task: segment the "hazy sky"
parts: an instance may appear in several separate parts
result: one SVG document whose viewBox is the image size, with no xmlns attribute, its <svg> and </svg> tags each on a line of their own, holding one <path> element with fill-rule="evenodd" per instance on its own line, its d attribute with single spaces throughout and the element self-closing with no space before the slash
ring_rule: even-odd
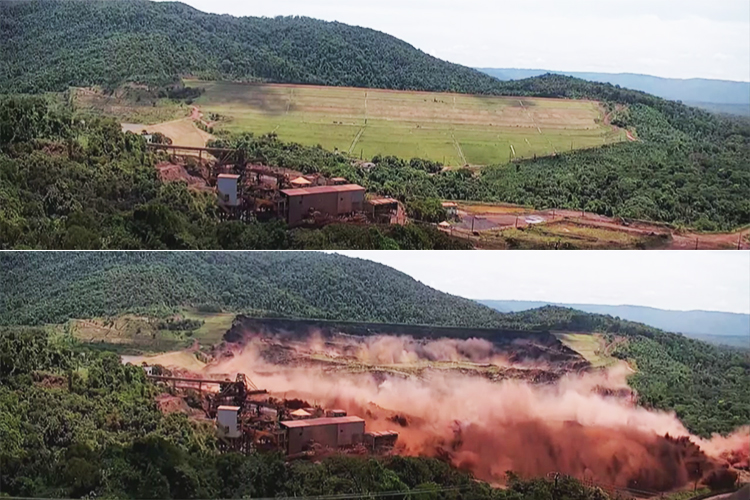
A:
<svg viewBox="0 0 750 500">
<path fill-rule="evenodd" d="M 637 305 L 676 310 L 703 310 L 750 313 L 750 252 L 734 251 L 705 252 L 653 251 L 469 251 L 465 252 L 413 251 L 380 252 L 374 251 L 338 251 L 344 255 L 371 260 L 393 267 L 438 290 L 472 299 L 507 300 L 529 300 L 571 303 L 618 305 Z"/>
<path fill-rule="evenodd" d="M 472 67 L 511 67 L 565 71 L 630 72 L 677 78 L 698 77 L 750 81 L 750 0 L 397 0 L 379 0 L 372 2 L 339 0 L 181 0 L 202 11 L 245 16 L 301 15 L 371 28 L 393 35 L 436 57 Z"/>
</svg>

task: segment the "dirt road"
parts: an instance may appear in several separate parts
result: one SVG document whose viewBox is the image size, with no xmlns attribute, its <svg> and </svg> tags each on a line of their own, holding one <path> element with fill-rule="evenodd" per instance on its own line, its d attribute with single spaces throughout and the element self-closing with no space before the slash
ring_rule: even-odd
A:
<svg viewBox="0 0 750 500">
<path fill-rule="evenodd" d="M 747 238 L 750 234 L 750 226 L 735 232 L 721 233 L 703 233 L 691 231 L 677 231 L 663 224 L 634 221 L 625 222 L 621 220 L 592 213 L 570 210 L 536 210 L 524 207 L 505 204 L 492 205 L 459 203 L 458 216 L 459 220 L 454 226 L 457 230 L 466 232 L 475 231 L 503 230 L 515 227 L 524 228 L 534 225 L 543 225 L 565 220 L 594 228 L 602 228 L 625 233 L 635 236 L 650 236 L 670 233 L 671 239 L 666 249 L 700 249 L 704 250 L 727 249 L 737 249 L 750 250 L 750 243 Z"/>
<path fill-rule="evenodd" d="M 122 126 L 123 131 L 128 131 L 139 134 L 144 130 L 150 133 L 161 133 L 171 139 L 175 145 L 194 147 L 204 147 L 208 141 L 214 138 L 212 135 L 198 128 L 191 117 L 162 123 L 154 125 L 134 124 L 123 123 Z"/>
</svg>

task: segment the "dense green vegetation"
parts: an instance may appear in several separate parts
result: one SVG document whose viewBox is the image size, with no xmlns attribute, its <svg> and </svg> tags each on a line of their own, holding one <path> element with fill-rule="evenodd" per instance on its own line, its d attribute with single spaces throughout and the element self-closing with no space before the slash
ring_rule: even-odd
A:
<svg viewBox="0 0 750 500">
<path fill-rule="evenodd" d="M 3 288 L 0 292 L 0 324 L 22 324 L 59 323 L 71 318 L 84 318 L 147 310 L 168 312 L 178 307 L 209 304 L 240 311 L 264 311 L 269 314 L 293 317 L 456 326 L 499 326 L 502 316 L 493 310 L 470 300 L 452 296 L 427 287 L 408 276 L 382 265 L 368 261 L 321 253 L 286 253 L 282 252 L 226 253 L 71 252 L 67 253 L 26 252 L 0 254 L 0 268 L 3 274 Z"/>
<path fill-rule="evenodd" d="M 0 3 L 0 19 L 5 49 L 0 57 L 0 92 L 33 92 L 65 89 L 69 86 L 103 85 L 112 88 L 126 81 L 162 86 L 174 83 L 179 75 L 193 75 L 210 79 L 255 80 L 364 87 L 441 90 L 468 92 L 496 87 L 497 80 L 472 69 L 436 59 L 391 36 L 372 30 L 300 17 L 244 18 L 206 14 L 180 3 L 160 3 L 143 0 L 93 1 L 32 0 Z"/>
<path fill-rule="evenodd" d="M 361 178 L 373 190 L 405 200 L 439 198 L 511 202 L 536 206 L 579 209 L 620 217 L 657 220 L 709 230 L 732 228 L 750 223 L 750 121 L 722 117 L 636 91 L 559 75 L 549 75 L 504 83 L 474 70 L 437 60 L 392 37 L 371 30 L 304 18 L 237 18 L 205 14 L 181 4 L 130 0 L 121 2 L 31 1 L 0 4 L 0 16 L 7 49 L 0 58 L 0 92 L 34 92 L 65 89 L 70 85 L 100 84 L 113 88 L 127 80 L 163 88 L 187 74 L 214 79 L 253 80 L 399 89 L 446 90 L 469 93 L 600 100 L 609 106 L 611 122 L 635 132 L 639 141 L 487 168 L 478 177 L 467 171 L 435 173 L 435 166 L 418 162 L 384 163 L 369 173 L 354 172 L 348 161 L 336 161 L 333 169 L 354 179 Z M 305 170 L 323 170 L 332 161 L 303 150 Z M 272 236 L 258 235 L 248 239 L 279 245 Z"/>
<path fill-rule="evenodd" d="M 406 227 L 331 225 L 322 230 L 308 229 L 288 230 L 283 223 L 221 221 L 214 194 L 192 192 L 182 183 L 162 183 L 153 167 L 158 158 L 146 150 L 144 139 L 132 134 L 123 134 L 114 120 L 74 114 L 62 103 L 37 96 L 0 98 L 0 249 L 292 249 L 318 248 L 391 249 L 460 249 L 470 247 L 466 242 L 453 239 L 429 226 L 412 224 Z M 327 160 L 335 168 L 334 155 L 315 148 L 301 148 L 265 138 L 253 153 L 274 162 L 305 162 L 325 168 Z"/>
<path fill-rule="evenodd" d="M 629 384 L 638 392 L 640 403 L 655 408 L 673 410 L 691 432 L 706 437 L 715 432 L 727 433 L 750 422 L 750 355 L 747 351 L 713 346 L 703 342 L 656 330 L 651 337 L 638 335 L 616 348 L 614 355 L 635 362 L 638 372 L 629 379 Z"/>
<path fill-rule="evenodd" d="M 437 459 L 400 457 L 376 458 L 336 456 L 318 463 L 300 462 L 286 463 L 281 455 L 220 453 L 211 423 L 191 421 L 184 413 L 161 414 L 154 398 L 160 390 L 147 380 L 140 367 L 122 365 L 117 355 L 87 350 L 66 337 L 49 338 L 43 330 L 22 328 L 0 329 L 0 465 L 0 489 L 3 495 L 49 498 L 260 498 L 349 494 L 364 495 L 390 491 L 394 498 L 422 498 L 432 500 L 533 500 L 549 498 L 553 492 L 567 500 L 606 500 L 607 496 L 597 489 L 587 488 L 574 479 L 562 478 L 556 483 L 542 479 L 523 481 L 511 475 L 508 490 L 493 489 Z"/>
<path fill-rule="evenodd" d="M 605 315 L 592 314 L 561 307 L 547 306 L 541 308 L 503 315 L 508 328 L 536 328 L 560 331 L 585 332 L 597 332 L 626 337 L 628 342 L 616 345 L 612 355 L 631 361 L 637 368 L 637 373 L 629 378 L 629 383 L 638 393 L 640 405 L 674 411 L 691 432 L 708 438 L 712 432 L 727 433 L 750 422 L 750 354 L 747 350 L 716 346 L 637 323 Z"/>
</svg>

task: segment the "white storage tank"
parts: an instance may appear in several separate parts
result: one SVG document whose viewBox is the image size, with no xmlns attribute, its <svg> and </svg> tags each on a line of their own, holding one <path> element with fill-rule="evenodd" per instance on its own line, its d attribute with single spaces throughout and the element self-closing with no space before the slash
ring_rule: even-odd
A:
<svg viewBox="0 0 750 500">
<path fill-rule="evenodd" d="M 231 174 L 219 174 L 217 177 L 217 189 L 220 203 L 226 206 L 239 206 L 238 193 L 238 185 L 239 175 Z"/>
<path fill-rule="evenodd" d="M 235 438 L 240 437 L 240 431 L 238 425 L 238 413 L 240 408 L 235 406 L 219 406 L 217 410 L 217 428 L 220 435 L 224 437 Z"/>
</svg>

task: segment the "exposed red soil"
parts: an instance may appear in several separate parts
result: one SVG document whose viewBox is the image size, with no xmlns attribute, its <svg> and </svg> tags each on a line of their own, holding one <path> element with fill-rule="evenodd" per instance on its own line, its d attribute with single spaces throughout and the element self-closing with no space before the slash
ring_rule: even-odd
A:
<svg viewBox="0 0 750 500">
<path fill-rule="evenodd" d="M 156 401 L 160 411 L 163 413 L 168 414 L 178 412 L 185 413 L 189 413 L 189 408 L 185 401 L 182 397 L 174 396 L 164 393 L 156 396 Z"/>
<path fill-rule="evenodd" d="M 176 182 L 181 181 L 186 183 L 190 187 L 197 189 L 211 189 L 203 178 L 191 175 L 190 175 L 182 165 L 178 165 L 167 162 L 161 162 L 156 167 L 159 173 L 160 179 L 164 182 Z"/>
<path fill-rule="evenodd" d="M 726 233 L 703 233 L 688 231 L 677 231 L 663 224 L 640 221 L 627 221 L 587 212 L 561 209 L 536 211 L 532 209 L 518 213 L 493 213 L 490 206 L 484 213 L 474 205 L 470 210 L 459 210 L 458 214 L 460 221 L 454 226 L 456 230 L 471 231 L 473 218 L 474 231 L 499 230 L 515 227 L 526 228 L 538 221 L 539 224 L 551 224 L 561 221 L 570 221 L 580 225 L 609 229 L 639 236 L 670 234 L 671 240 L 666 249 L 700 249 L 704 250 L 719 249 L 750 249 L 748 239 L 750 228 L 746 228 L 739 231 Z"/>
</svg>

